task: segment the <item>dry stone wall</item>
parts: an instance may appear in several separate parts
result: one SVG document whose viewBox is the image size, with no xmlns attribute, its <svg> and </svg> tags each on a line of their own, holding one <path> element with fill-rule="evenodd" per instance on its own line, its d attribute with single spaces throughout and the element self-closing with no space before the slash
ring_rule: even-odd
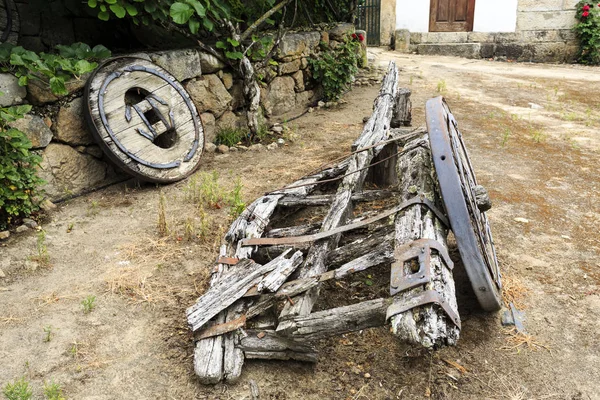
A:
<svg viewBox="0 0 600 400">
<path fill-rule="evenodd" d="M 27 134 L 35 149 L 42 157 L 39 175 L 47 182 L 44 188 L 51 200 L 59 200 L 127 178 L 124 174 L 114 168 L 94 141 L 84 119 L 82 93 L 87 77 L 67 83 L 69 95 L 59 98 L 53 95 L 45 84 L 33 80 L 27 88 L 18 86 L 16 78 L 9 74 L 0 74 L 0 90 L 6 94 L 0 97 L 0 105 L 5 106 L 27 103 L 35 105 L 33 112 L 12 125 Z M 246 129 L 245 103 L 241 79 L 238 73 L 225 65 L 215 57 L 195 49 L 179 49 L 150 53 L 136 53 L 130 55 L 153 61 L 180 80 L 189 93 L 201 116 L 207 143 L 214 141 L 218 130 L 231 127 Z M 285 36 L 275 57 L 276 64 L 257 70 L 261 80 L 261 103 L 266 122 L 296 109 L 301 109 L 319 100 L 319 91 L 311 80 L 308 58 L 319 52 L 319 42 L 329 42 L 331 37 L 341 41 L 341 34 L 354 28 L 346 24 L 330 32 L 318 31 L 290 33 Z"/>
</svg>

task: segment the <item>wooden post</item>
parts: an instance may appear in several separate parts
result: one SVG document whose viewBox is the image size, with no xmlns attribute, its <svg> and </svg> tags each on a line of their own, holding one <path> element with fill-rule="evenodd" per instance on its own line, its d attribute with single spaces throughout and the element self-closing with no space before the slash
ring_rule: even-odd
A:
<svg viewBox="0 0 600 400">
<path fill-rule="evenodd" d="M 459 329 L 446 315 L 441 307 L 429 304 L 421 306 L 391 317 L 391 328 L 393 333 L 403 340 L 429 348 L 441 345 L 454 345 L 459 338 Z M 441 203 L 436 184 L 435 172 L 433 168 L 427 135 L 409 141 L 398 163 L 398 173 L 400 182 L 401 202 L 419 196 L 424 196 L 439 206 Z M 395 225 L 396 237 L 394 246 L 398 247 L 422 238 L 433 239 L 446 249 L 447 229 L 429 208 L 417 203 L 397 215 Z M 397 294 L 394 300 L 402 302 L 425 290 L 435 290 L 458 315 L 454 282 L 451 271 L 438 254 L 433 253 L 426 268 L 431 268 L 431 282 Z M 401 265 L 410 272 L 410 265 Z"/>
</svg>

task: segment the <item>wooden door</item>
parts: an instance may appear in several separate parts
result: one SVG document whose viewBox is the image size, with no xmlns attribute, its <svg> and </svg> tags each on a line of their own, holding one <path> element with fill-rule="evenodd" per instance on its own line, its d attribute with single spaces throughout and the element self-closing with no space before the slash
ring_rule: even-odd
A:
<svg viewBox="0 0 600 400">
<path fill-rule="evenodd" d="M 465 32 L 472 31 L 473 27 L 475 0 L 431 0 L 429 32 Z"/>
</svg>

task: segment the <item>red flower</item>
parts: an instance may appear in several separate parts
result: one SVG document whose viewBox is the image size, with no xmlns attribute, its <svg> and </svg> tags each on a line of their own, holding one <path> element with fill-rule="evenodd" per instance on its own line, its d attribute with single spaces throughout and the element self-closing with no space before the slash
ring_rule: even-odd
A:
<svg viewBox="0 0 600 400">
<path fill-rule="evenodd" d="M 582 17 L 587 17 L 589 16 L 589 12 L 587 11 L 585 11 L 582 13 Z"/>
<path fill-rule="evenodd" d="M 356 37 L 358 36 L 354 33 L 350 36 L 354 39 L 358 38 Z"/>
<path fill-rule="evenodd" d="M 590 6 L 586 4 L 583 8 L 583 11 L 588 11 L 590 10 Z"/>
<path fill-rule="evenodd" d="M 365 38 L 363 34 L 359 34 L 358 37 L 359 41 L 361 41 L 361 42 L 365 40 Z"/>
</svg>

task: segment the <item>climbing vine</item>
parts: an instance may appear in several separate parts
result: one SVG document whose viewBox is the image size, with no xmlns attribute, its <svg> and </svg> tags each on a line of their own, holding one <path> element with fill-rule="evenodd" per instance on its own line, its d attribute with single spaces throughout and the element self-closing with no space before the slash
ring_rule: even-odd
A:
<svg viewBox="0 0 600 400">
<path fill-rule="evenodd" d="M 325 100 L 330 101 L 337 101 L 349 87 L 353 78 L 358 70 L 358 62 L 359 58 L 358 51 L 360 45 L 358 36 L 354 35 L 347 39 L 334 48 L 322 43 L 323 50 L 318 57 L 308 59 L 311 68 L 313 79 L 322 85 Z"/>
<path fill-rule="evenodd" d="M 30 151 L 32 144 L 23 132 L 13 128 L 9 128 L 8 124 L 21 118 L 32 109 L 30 105 L 22 105 L 4 108 L 0 108 L 0 230 L 5 229 L 15 218 L 29 215 L 39 208 L 34 199 L 38 192 L 38 188 L 43 182 L 36 174 L 36 169 L 42 159 Z"/>
<path fill-rule="evenodd" d="M 579 40 L 580 47 L 578 55 L 578 61 L 583 64 L 600 65 L 600 3 L 593 3 L 585 0 L 579 2 L 576 7 L 577 12 L 576 17 L 579 21 L 573 28 Z"/>
<path fill-rule="evenodd" d="M 96 61 L 109 57 L 112 53 L 102 45 L 98 45 L 93 48 L 83 43 L 76 43 L 69 46 L 61 45 L 55 46 L 58 54 L 38 53 L 4 42 L 0 47 L 0 71 L 5 72 L 10 72 L 19 78 L 18 85 L 25 86 L 32 80 L 40 80 L 48 83 L 51 90 L 55 95 L 64 95 L 68 94 L 65 83 L 72 78 L 79 79 L 83 74 L 93 71 L 98 65 Z"/>
</svg>

